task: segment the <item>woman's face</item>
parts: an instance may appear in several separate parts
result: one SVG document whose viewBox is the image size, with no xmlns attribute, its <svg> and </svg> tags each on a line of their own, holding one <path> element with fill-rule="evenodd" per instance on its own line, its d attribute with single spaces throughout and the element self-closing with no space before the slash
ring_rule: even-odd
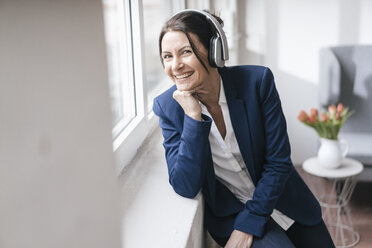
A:
<svg viewBox="0 0 372 248">
<path fill-rule="evenodd" d="M 193 89 L 198 86 L 202 85 L 205 80 L 207 79 L 209 74 L 200 62 L 193 51 L 186 35 L 180 31 L 170 31 L 165 34 L 162 40 L 161 47 L 162 45 L 162 55 L 165 71 L 166 73 L 176 85 L 178 90 L 183 91 L 188 91 Z M 198 50 L 203 61 L 209 71 L 210 66 L 207 60 L 208 53 L 205 47 L 200 42 L 196 35 L 190 33 L 190 36 L 194 44 Z"/>
</svg>

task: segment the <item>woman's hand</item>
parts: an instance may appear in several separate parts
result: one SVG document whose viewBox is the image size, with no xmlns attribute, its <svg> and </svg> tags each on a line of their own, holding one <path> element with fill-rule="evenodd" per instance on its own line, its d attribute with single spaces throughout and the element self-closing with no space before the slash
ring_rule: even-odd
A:
<svg viewBox="0 0 372 248">
<path fill-rule="evenodd" d="M 201 121 L 201 115 L 202 109 L 197 98 L 195 97 L 194 96 L 193 92 L 189 91 L 183 91 L 175 90 L 173 94 L 173 98 L 180 104 L 186 114 L 192 118 L 196 120 Z"/>
<path fill-rule="evenodd" d="M 252 244 L 253 240 L 253 235 L 243 232 L 242 232 L 238 230 L 234 230 L 231 235 L 225 247 L 226 248 L 250 248 Z"/>
</svg>

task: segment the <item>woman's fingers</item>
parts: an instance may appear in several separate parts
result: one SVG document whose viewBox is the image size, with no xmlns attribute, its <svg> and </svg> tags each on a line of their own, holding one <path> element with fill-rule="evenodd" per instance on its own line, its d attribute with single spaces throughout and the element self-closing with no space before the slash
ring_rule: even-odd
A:
<svg viewBox="0 0 372 248">
<path fill-rule="evenodd" d="M 177 90 L 173 92 L 173 97 L 178 96 L 183 97 L 192 96 L 192 92 L 190 91 L 181 91 Z"/>
<path fill-rule="evenodd" d="M 236 230 L 234 230 L 231 235 L 225 247 L 226 248 L 250 248 L 252 244 L 253 240 L 253 235 L 249 234 Z"/>
<path fill-rule="evenodd" d="M 192 92 L 188 91 L 181 91 L 177 90 L 173 92 L 173 98 L 178 102 L 185 112 L 186 114 L 195 119 L 200 120 L 201 118 L 201 107 L 197 98 L 198 97 L 193 96 Z"/>
</svg>

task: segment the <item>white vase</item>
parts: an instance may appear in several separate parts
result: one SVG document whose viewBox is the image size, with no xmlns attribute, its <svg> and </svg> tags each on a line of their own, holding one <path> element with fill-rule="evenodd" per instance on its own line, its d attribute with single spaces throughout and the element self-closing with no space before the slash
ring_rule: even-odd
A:
<svg viewBox="0 0 372 248">
<path fill-rule="evenodd" d="M 348 145 L 346 141 L 344 140 L 334 140 L 330 139 L 320 138 L 321 144 L 321 145 L 318 152 L 318 161 L 321 166 L 326 168 L 333 169 L 337 168 L 340 166 L 343 159 L 346 155 L 348 151 Z M 341 145 L 344 146 L 343 151 L 341 149 Z"/>
</svg>

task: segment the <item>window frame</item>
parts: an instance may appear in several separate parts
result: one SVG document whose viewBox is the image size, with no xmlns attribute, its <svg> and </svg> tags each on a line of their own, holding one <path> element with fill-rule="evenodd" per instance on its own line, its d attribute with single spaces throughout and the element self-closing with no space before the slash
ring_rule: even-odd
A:
<svg viewBox="0 0 372 248">
<path fill-rule="evenodd" d="M 149 93 L 146 87 L 145 49 L 144 39 L 143 10 L 143 4 L 142 0 L 135 1 L 127 0 L 123 0 L 125 5 L 123 9 L 130 12 L 125 14 L 130 18 L 131 28 L 132 62 L 134 86 L 135 95 L 136 115 L 127 125 L 124 129 L 113 138 L 113 149 L 116 161 L 117 171 L 118 174 L 122 173 L 125 167 L 129 164 L 148 135 L 154 131 L 158 124 L 158 120 L 152 110 L 152 102 L 148 102 L 148 98 L 147 96 Z M 185 0 L 173 0 L 173 13 L 185 8 L 186 5 Z M 166 81 L 157 87 L 156 92 L 152 92 L 153 97 L 171 86 L 170 81 Z"/>
</svg>

